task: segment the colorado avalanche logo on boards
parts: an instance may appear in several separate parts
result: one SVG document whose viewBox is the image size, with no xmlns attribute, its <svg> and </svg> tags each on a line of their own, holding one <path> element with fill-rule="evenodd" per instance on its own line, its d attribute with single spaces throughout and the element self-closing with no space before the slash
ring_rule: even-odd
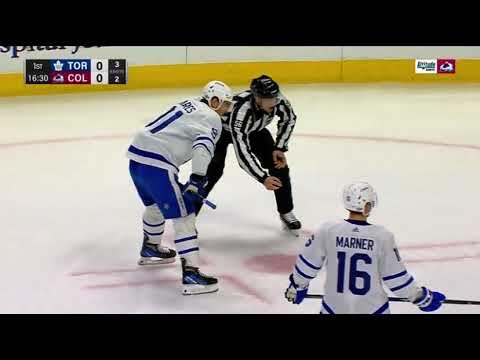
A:
<svg viewBox="0 0 480 360">
<path fill-rule="evenodd" d="M 437 62 L 437 73 L 440 74 L 453 74 L 456 72 L 455 59 L 438 59 Z"/>
</svg>

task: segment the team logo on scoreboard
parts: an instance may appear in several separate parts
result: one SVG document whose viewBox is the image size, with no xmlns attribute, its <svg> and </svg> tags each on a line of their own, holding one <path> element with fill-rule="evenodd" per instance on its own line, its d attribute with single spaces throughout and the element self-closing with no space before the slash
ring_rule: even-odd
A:
<svg viewBox="0 0 480 360">
<path fill-rule="evenodd" d="M 60 60 L 56 60 L 58 61 L 53 64 L 54 68 L 54 72 L 55 71 L 59 72 L 63 70 L 63 66 L 64 66 L 62 62 Z"/>
<path fill-rule="evenodd" d="M 438 59 L 437 62 L 437 70 L 438 74 L 455 74 L 456 67 L 455 60 L 456 59 Z"/>
<path fill-rule="evenodd" d="M 418 74 L 436 74 L 437 72 L 437 60 L 435 59 L 416 59 L 415 64 L 415 73 Z"/>
<path fill-rule="evenodd" d="M 57 74 L 53 76 L 52 81 L 52 82 L 57 83 L 64 83 L 65 79 L 64 81 L 64 76 L 61 74 Z"/>
</svg>

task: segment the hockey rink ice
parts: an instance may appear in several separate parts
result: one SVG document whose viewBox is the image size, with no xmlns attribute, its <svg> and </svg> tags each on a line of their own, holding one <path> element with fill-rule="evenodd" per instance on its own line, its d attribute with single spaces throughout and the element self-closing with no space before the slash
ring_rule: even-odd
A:
<svg viewBox="0 0 480 360">
<path fill-rule="evenodd" d="M 354 180 L 369 181 L 377 191 L 380 201 L 369 221 L 384 225 L 394 233 L 406 266 L 420 284 L 445 293 L 448 298 L 480 300 L 480 85 L 375 84 L 323 84 L 319 85 L 284 85 L 282 90 L 292 104 L 298 117 L 287 158 L 291 170 L 296 214 L 305 226 L 302 238 L 293 238 L 281 230 L 273 195 L 239 168 L 232 146 L 229 151 L 225 173 L 209 198 L 219 206 L 215 211 L 205 206 L 197 221 L 203 272 L 219 277 L 220 291 L 214 294 L 182 297 L 180 262 L 158 268 L 138 268 L 137 263 L 142 236 L 141 216 L 143 208 L 129 176 L 125 152 L 134 133 L 174 103 L 199 94 L 199 89 L 133 91 L 11 98 L 0 98 L 0 183 L 1 193 L 0 222 L 2 229 L 0 272 L 0 313 L 266 313 L 319 314 L 320 300 L 307 299 L 299 306 L 288 303 L 283 297 L 292 265 L 309 232 L 324 221 L 346 216 L 341 201 L 341 187 Z M 437 313 L 480 313 L 480 306 L 444 305 Z M 422 314 L 415 306 L 407 303 L 389 303 L 392 313 Z M 310 285 L 310 293 L 323 293 L 324 271 Z M 167 221 L 164 243 L 173 247 L 173 229 Z M 190 166 L 185 165 L 181 174 L 182 181 L 188 177 Z"/>
</svg>

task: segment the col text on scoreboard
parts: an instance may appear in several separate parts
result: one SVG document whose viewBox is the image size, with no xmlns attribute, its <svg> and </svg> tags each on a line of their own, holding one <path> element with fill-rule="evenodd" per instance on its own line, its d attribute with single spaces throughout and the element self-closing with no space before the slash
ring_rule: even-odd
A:
<svg viewBox="0 0 480 360">
<path fill-rule="evenodd" d="M 127 61 L 124 59 L 53 59 L 46 60 L 38 59 L 27 59 L 25 63 L 25 84 L 83 84 L 87 85 L 118 84 L 126 84 L 128 77 Z"/>
</svg>

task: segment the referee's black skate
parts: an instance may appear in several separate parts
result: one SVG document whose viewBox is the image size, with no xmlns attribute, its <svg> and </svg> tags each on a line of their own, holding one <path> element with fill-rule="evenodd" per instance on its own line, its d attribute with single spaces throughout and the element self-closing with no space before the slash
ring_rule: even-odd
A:
<svg viewBox="0 0 480 360">
<path fill-rule="evenodd" d="M 218 280 L 215 278 L 201 273 L 197 267 L 189 266 L 186 263 L 186 259 L 181 258 L 182 266 L 182 273 L 183 295 L 194 295 L 199 294 L 210 293 L 218 291 Z"/>
<path fill-rule="evenodd" d="M 293 212 L 292 210 L 291 212 L 283 214 L 279 214 L 283 227 L 284 230 L 288 231 L 297 237 L 300 235 L 299 231 L 302 227 L 301 223 L 296 217 Z"/>
<path fill-rule="evenodd" d="M 140 258 L 137 265 L 160 265 L 167 264 L 175 262 L 176 251 L 172 249 L 148 242 L 149 239 L 147 235 L 144 234 L 144 238 L 142 248 L 140 254 Z"/>
</svg>

